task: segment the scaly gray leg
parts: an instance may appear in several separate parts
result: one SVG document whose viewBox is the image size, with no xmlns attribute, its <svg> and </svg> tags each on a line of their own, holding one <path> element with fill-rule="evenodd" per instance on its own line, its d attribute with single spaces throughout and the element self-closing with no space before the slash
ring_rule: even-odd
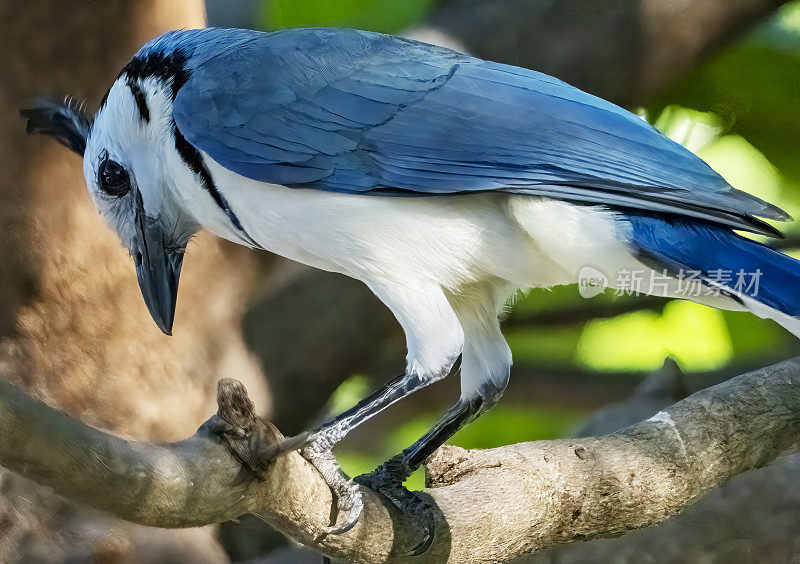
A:
<svg viewBox="0 0 800 564">
<path fill-rule="evenodd" d="M 415 374 L 407 374 L 396 377 L 349 409 L 304 436 L 290 438 L 285 441 L 286 448 L 281 450 L 290 450 L 296 448 L 299 439 L 303 444 L 299 452 L 319 470 L 332 490 L 336 494 L 339 513 L 336 524 L 328 532 L 334 534 L 344 533 L 355 525 L 360 514 L 363 504 L 360 492 L 340 470 L 331 450 L 334 445 L 353 429 L 390 405 L 435 381 L 439 380 L 458 369 L 459 358 L 439 374 L 431 376 L 422 376 Z"/>
<path fill-rule="evenodd" d="M 428 432 L 413 444 L 369 473 L 356 477 L 355 481 L 380 493 L 401 511 L 411 514 L 421 529 L 421 541 L 411 553 L 415 556 L 425 553 L 433 541 L 434 521 L 430 508 L 425 501 L 403 486 L 405 479 L 421 466 L 429 456 L 462 427 L 496 403 L 504 389 L 505 383 L 501 389 L 487 384 L 475 398 L 460 398 Z"/>
</svg>

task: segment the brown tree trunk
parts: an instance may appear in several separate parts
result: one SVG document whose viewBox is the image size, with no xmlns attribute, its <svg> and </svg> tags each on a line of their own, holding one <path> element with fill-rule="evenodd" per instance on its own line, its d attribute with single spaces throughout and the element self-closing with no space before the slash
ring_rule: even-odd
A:
<svg viewBox="0 0 800 564">
<path fill-rule="evenodd" d="M 26 136 L 17 111 L 43 95 L 73 94 L 94 108 L 121 68 L 144 42 L 168 29 L 204 26 L 204 8 L 202 0 L 77 1 L 42 0 L 23 3 L 0 0 L 0 155 L 0 368 L 4 376 L 48 403 L 88 423 L 139 439 L 163 441 L 186 436 L 214 411 L 216 382 L 223 374 L 245 379 L 264 409 L 267 395 L 262 374 L 243 344 L 240 327 L 247 291 L 256 271 L 252 253 L 204 235 L 190 247 L 184 269 L 173 338 L 162 335 L 150 319 L 141 298 L 131 260 L 93 207 L 84 185 L 81 158 L 46 138 Z M 108 553 L 158 557 L 186 561 L 202 554 L 205 561 L 225 558 L 209 531 L 166 532 L 120 524 L 112 519 L 80 511 L 18 477 L 2 472 L 3 497 L 0 501 L 0 554 L 58 561 L 69 556 Z M 140 546 L 150 546 L 150 552 L 138 552 Z"/>
</svg>

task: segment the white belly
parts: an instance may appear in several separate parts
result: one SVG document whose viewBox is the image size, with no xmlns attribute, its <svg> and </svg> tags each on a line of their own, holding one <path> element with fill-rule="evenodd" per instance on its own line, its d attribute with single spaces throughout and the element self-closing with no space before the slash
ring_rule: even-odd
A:
<svg viewBox="0 0 800 564">
<path fill-rule="evenodd" d="M 476 281 L 500 279 L 521 288 L 532 286 L 549 286 L 574 282 L 581 267 L 604 256 L 615 255 L 614 263 L 631 257 L 621 238 L 620 224 L 616 215 L 599 207 L 577 206 L 563 202 L 526 196 L 495 193 L 447 196 L 409 197 L 342 194 L 309 189 L 295 189 L 252 181 L 227 170 L 212 161 L 210 166 L 219 190 L 226 198 L 249 235 L 264 248 L 283 256 L 325 270 L 340 272 L 365 281 L 411 281 L 424 278 L 451 290 Z M 195 211 L 199 223 L 222 237 L 238 240 L 228 220 L 216 210 L 206 208 Z"/>
</svg>

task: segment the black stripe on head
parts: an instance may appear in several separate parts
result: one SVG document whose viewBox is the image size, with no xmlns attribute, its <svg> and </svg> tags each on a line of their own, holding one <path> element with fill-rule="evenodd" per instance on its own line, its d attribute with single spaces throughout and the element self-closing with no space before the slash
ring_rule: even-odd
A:
<svg viewBox="0 0 800 564">
<path fill-rule="evenodd" d="M 181 49 L 176 49 L 168 53 L 160 52 L 154 52 L 143 56 L 137 55 L 122 69 L 120 76 L 125 75 L 129 83 L 133 81 L 138 81 L 152 77 L 160 79 L 164 82 L 171 84 L 173 101 L 179 90 L 191 76 L 186 65 L 188 59 L 187 54 Z"/>
<path fill-rule="evenodd" d="M 183 136 L 173 119 L 172 125 L 175 141 L 175 147 L 181 157 L 187 165 L 200 179 L 201 184 L 209 193 L 216 204 L 227 216 L 235 228 L 243 237 L 246 241 L 255 247 L 260 247 L 248 234 L 225 198 L 218 190 L 200 152 L 190 143 Z"/>
<path fill-rule="evenodd" d="M 209 192 L 218 206 L 224 210 L 228 207 L 223 197 L 216 188 L 215 184 L 208 169 L 203 160 L 202 156 L 196 148 L 188 142 L 177 127 L 173 118 L 172 126 L 175 139 L 175 146 L 181 157 L 190 169 L 200 177 L 201 183 L 205 189 Z"/>
<path fill-rule="evenodd" d="M 150 119 L 150 115 L 145 93 L 140 87 L 138 83 L 129 78 L 127 83 L 131 91 L 137 106 L 140 115 L 140 119 L 149 123 Z"/>
<path fill-rule="evenodd" d="M 165 83 L 171 84 L 172 100 L 176 97 L 179 90 L 191 76 L 186 65 L 188 55 L 180 47 L 169 53 L 161 52 L 153 52 L 146 55 L 136 55 L 123 67 L 116 79 L 125 76 L 137 102 L 137 106 L 146 122 L 150 119 L 143 116 L 149 115 L 149 111 L 145 114 L 134 90 L 132 85 L 144 79 L 152 77 L 160 79 Z M 105 93 L 100 103 L 101 109 L 105 106 L 110 90 Z"/>
<path fill-rule="evenodd" d="M 170 52 L 152 52 L 145 55 L 136 55 L 121 71 L 119 77 L 125 76 L 128 84 L 132 91 L 141 115 L 145 121 L 149 121 L 149 111 L 144 93 L 139 86 L 142 80 L 155 77 L 171 87 L 172 100 L 174 101 L 181 87 L 187 82 L 191 75 L 187 67 L 188 54 L 182 49 L 178 48 Z M 234 227 L 248 243 L 256 247 L 260 247 L 248 234 L 227 201 L 217 188 L 200 152 L 182 136 L 173 118 L 172 127 L 176 149 L 184 162 L 199 177 L 201 184 L 217 205 L 226 215 Z"/>
</svg>

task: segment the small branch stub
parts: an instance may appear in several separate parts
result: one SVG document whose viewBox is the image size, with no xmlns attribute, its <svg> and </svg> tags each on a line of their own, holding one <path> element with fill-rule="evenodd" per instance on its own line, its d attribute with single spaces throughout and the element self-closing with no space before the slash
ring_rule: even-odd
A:
<svg viewBox="0 0 800 564">
<path fill-rule="evenodd" d="M 232 378 L 223 378 L 218 383 L 217 399 L 218 403 L 217 421 L 214 427 L 224 443 L 246 468 L 259 475 L 266 471 L 270 463 L 279 452 L 278 446 L 282 443 L 284 437 L 272 423 L 258 417 L 255 412 L 255 408 L 247 393 L 245 386 L 239 381 Z"/>
</svg>

